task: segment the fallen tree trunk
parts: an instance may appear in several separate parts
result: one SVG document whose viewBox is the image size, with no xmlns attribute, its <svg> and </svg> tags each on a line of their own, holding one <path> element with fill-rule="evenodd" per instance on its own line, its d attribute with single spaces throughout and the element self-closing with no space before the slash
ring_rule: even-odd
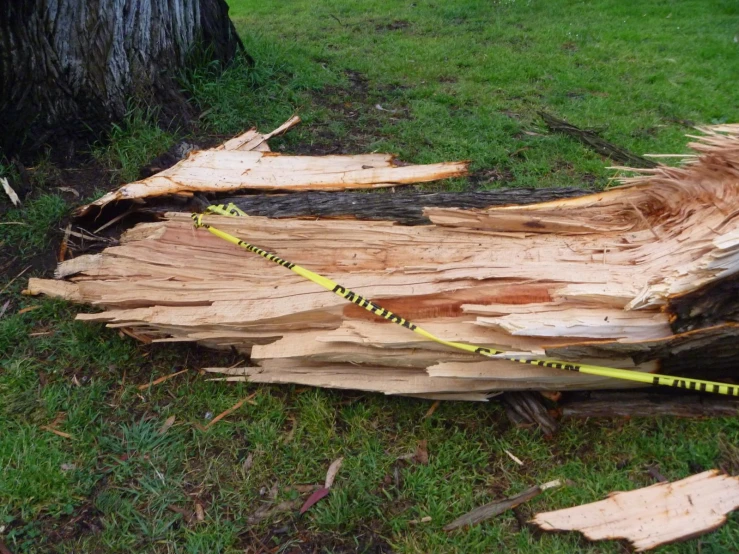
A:
<svg viewBox="0 0 739 554">
<path fill-rule="evenodd" d="M 490 348 L 644 372 L 678 369 L 698 379 L 715 370 L 715 358 L 697 352 L 722 352 L 719 377 L 736 380 L 739 357 L 736 297 L 724 296 L 723 319 L 703 328 L 695 317 L 685 333 L 680 313 L 694 314 L 685 303 L 691 296 L 707 307 L 705 290 L 731 292 L 738 276 L 739 258 L 739 127 L 724 127 L 693 145 L 703 155 L 682 168 L 660 167 L 627 182 L 629 186 L 587 196 L 531 205 L 484 209 L 428 208 L 423 212 L 432 224 L 410 227 L 379 221 L 276 219 L 257 217 L 204 216 L 204 222 L 329 278 L 446 339 Z M 192 226 L 190 214 L 168 213 L 163 221 L 138 225 L 122 237 L 121 245 L 59 264 L 58 281 L 30 280 L 29 290 L 93 304 L 106 310 L 96 314 L 80 314 L 80 320 L 103 322 L 155 342 L 196 341 L 212 348 L 233 348 L 250 355 L 255 366 L 209 369 L 227 379 L 358 389 L 429 398 L 483 400 L 496 391 L 598 389 L 640 386 L 610 378 L 519 364 L 506 359 L 487 359 L 440 345 L 394 325 L 288 271 Z M 679 363 L 692 355 L 692 364 Z"/>
</svg>

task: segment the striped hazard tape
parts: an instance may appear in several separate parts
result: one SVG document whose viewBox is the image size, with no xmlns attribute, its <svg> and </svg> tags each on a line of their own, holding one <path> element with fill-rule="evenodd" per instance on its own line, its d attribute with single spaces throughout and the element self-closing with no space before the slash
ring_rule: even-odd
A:
<svg viewBox="0 0 739 554">
<path fill-rule="evenodd" d="M 739 386 L 690 378 L 646 373 L 637 371 L 560 361 L 544 358 L 522 356 L 518 354 L 510 354 L 504 351 L 439 338 L 415 324 L 329 279 L 281 258 L 274 254 L 220 230 L 202 220 L 204 214 L 192 214 L 195 228 L 203 228 L 218 237 L 286 268 L 376 315 L 437 343 L 460 350 L 481 355 L 490 358 L 505 359 L 520 363 L 617 379 L 654 385 L 667 386 L 739 397 Z M 247 216 L 244 212 L 232 204 L 208 206 L 206 213 L 233 217 Z"/>
</svg>

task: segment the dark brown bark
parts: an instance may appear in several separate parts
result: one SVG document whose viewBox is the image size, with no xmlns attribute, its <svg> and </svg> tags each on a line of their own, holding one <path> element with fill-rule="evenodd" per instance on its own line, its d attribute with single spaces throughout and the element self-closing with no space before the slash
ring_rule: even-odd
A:
<svg viewBox="0 0 739 554">
<path fill-rule="evenodd" d="M 562 401 L 560 405 L 563 417 L 643 417 L 666 416 L 689 417 L 734 417 L 739 415 L 739 401 L 734 399 L 692 394 L 691 395 L 679 394 L 671 395 L 647 392 L 617 392 L 605 391 L 574 395 L 574 398 Z"/>
<path fill-rule="evenodd" d="M 564 188 L 560 189 L 515 189 L 457 193 L 402 192 L 392 193 L 339 192 L 315 192 L 280 195 L 258 195 L 227 197 L 214 200 L 201 199 L 199 209 L 214 203 L 233 203 L 249 215 L 263 216 L 275 218 L 298 217 L 345 218 L 351 217 L 364 220 L 390 220 L 407 225 L 423 225 L 431 223 L 423 214 L 423 207 L 485 208 L 491 206 L 537 203 L 579 196 L 590 193 L 581 189 Z"/>
<path fill-rule="evenodd" d="M 550 131 L 565 134 L 579 141 L 597 153 L 618 162 L 628 165 L 629 167 L 646 168 L 652 168 L 657 166 L 656 162 L 638 155 L 624 148 L 618 146 L 603 139 L 593 131 L 581 129 L 563 120 L 557 118 L 545 112 L 538 112 L 542 118 Z"/>
<path fill-rule="evenodd" d="M 175 79 L 176 73 L 184 68 L 193 49 L 202 48 L 211 59 L 227 62 L 234 56 L 241 43 L 228 16 L 228 7 L 224 0 L 13 0 L 0 4 L 0 147 L 8 157 L 22 148 L 32 149 L 46 143 L 54 145 L 104 129 L 108 123 L 123 118 L 130 98 L 162 107 L 165 115 L 183 114 L 186 104 Z"/>
</svg>

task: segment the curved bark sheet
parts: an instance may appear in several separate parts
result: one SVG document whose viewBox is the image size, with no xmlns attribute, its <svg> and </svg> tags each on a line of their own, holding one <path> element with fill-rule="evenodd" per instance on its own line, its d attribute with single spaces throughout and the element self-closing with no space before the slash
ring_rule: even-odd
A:
<svg viewBox="0 0 739 554">
<path fill-rule="evenodd" d="M 716 529 L 725 523 L 727 514 L 739 508 L 739 479 L 725 475 L 716 470 L 710 470 L 678 481 L 661 483 L 633 491 L 611 493 L 606 500 L 566 509 L 536 514 L 532 521 L 544 531 L 581 531 L 589 540 L 604 540 L 627 539 L 638 552 L 652 549 L 660 545 L 696 537 Z"/>
<path fill-rule="evenodd" d="M 397 162 L 393 156 L 388 154 L 333 155 L 321 156 L 299 156 L 283 155 L 270 152 L 265 141 L 271 137 L 288 129 L 301 120 L 295 116 L 273 132 L 263 135 L 252 129 L 214 149 L 193 152 L 172 167 L 145 179 L 127 184 L 79 210 L 81 216 L 94 206 L 100 208 L 114 201 L 125 200 L 139 201 L 149 198 L 170 195 L 191 195 L 196 192 L 221 194 L 244 190 L 283 191 L 371 189 L 426 182 L 467 175 L 468 162 L 448 162 L 424 165 L 408 165 Z"/>
<path fill-rule="evenodd" d="M 737 295 L 724 295 L 723 319 L 705 328 L 676 334 L 682 313 L 693 315 L 688 299 L 696 297 L 699 307 L 714 305 L 702 291 L 733 291 L 733 287 L 712 287 L 739 278 L 739 126 L 725 131 L 710 130 L 695 147 L 702 155 L 681 168 L 658 167 L 620 187 L 596 194 L 524 206 L 514 205 L 484 209 L 424 208 L 431 225 L 406 226 L 380 221 L 205 216 L 206 223 L 331 279 L 442 338 L 534 356 L 560 356 L 591 364 L 648 372 L 680 370 L 682 376 L 737 379 Z M 120 244 L 94 256 L 82 256 L 60 264 L 57 274 L 65 282 L 31 279 L 30 291 L 63 296 L 102 307 L 102 313 L 81 314 L 78 319 L 107 323 L 155 341 L 195 341 L 212 348 L 236 349 L 249 354 L 256 367 L 212 370 L 230 380 L 304 384 L 438 398 L 484 399 L 496 391 L 603 389 L 641 385 L 607 378 L 481 357 L 448 348 L 393 325 L 277 265 L 193 227 L 190 213 L 167 213 L 163 221 L 137 225 L 123 236 Z M 680 299 L 677 311 L 671 311 L 674 299 Z"/>
</svg>

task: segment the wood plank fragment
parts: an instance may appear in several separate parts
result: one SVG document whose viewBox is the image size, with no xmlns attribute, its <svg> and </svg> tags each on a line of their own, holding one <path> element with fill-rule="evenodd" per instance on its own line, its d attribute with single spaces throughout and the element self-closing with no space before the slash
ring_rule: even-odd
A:
<svg viewBox="0 0 739 554">
<path fill-rule="evenodd" d="M 423 165 L 401 165 L 394 163 L 393 156 L 385 154 L 306 156 L 283 155 L 271 152 L 265 145 L 268 139 L 287 130 L 298 122 L 300 118 L 294 117 L 270 133 L 262 134 L 252 129 L 218 147 L 208 150 L 194 151 L 173 166 L 147 178 L 123 186 L 79 210 L 78 215 L 85 215 L 94 208 L 98 209 L 112 202 L 124 200 L 135 201 L 167 195 L 190 195 L 195 192 L 225 193 L 243 190 L 270 190 L 279 191 L 310 190 L 332 190 L 392 187 L 398 185 L 427 182 L 466 175 L 469 162 L 451 162 Z"/>
<path fill-rule="evenodd" d="M 725 523 L 727 514 L 739 507 L 739 478 L 725 475 L 716 470 L 711 470 L 671 483 L 660 483 L 633 491 L 612 493 L 606 500 L 565 509 L 537 514 L 532 521 L 544 531 L 581 531 L 589 540 L 606 540 L 627 539 L 639 553 L 668 543 L 690 539 L 716 529 Z"/>
</svg>

